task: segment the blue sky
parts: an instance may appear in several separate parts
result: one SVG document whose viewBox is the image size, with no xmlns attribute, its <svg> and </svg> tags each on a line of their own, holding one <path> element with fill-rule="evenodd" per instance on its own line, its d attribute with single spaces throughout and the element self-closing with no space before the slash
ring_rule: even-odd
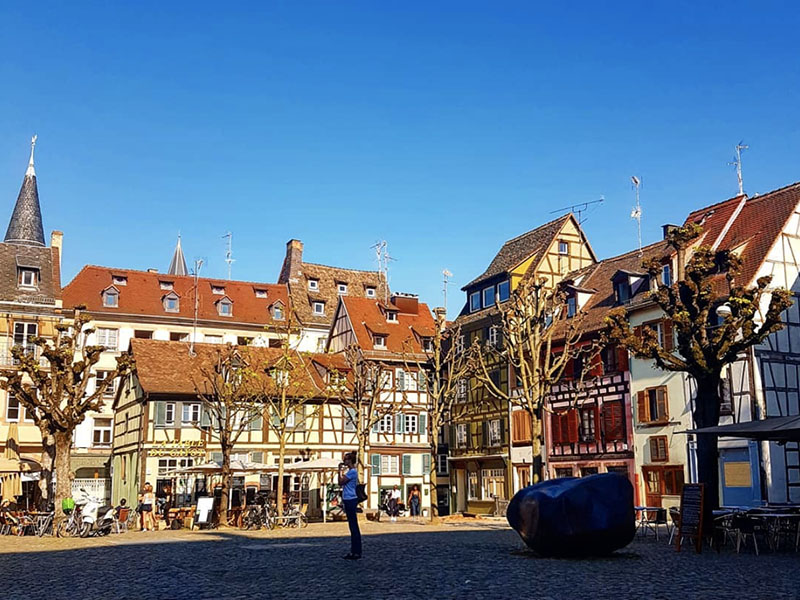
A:
<svg viewBox="0 0 800 600">
<path fill-rule="evenodd" d="M 288 238 L 304 240 L 306 260 L 355 268 L 375 268 L 372 244 L 385 238 L 394 257 L 390 275 L 393 289 L 417 293 L 432 305 L 441 303 L 441 269 L 453 271 L 449 308 L 452 316 L 463 301 L 459 287 L 484 269 L 502 242 L 555 217 L 557 210 L 605 196 L 605 203 L 586 213 L 585 231 L 600 258 L 636 247 L 630 175 L 641 176 L 645 242 L 657 240 L 662 223 L 681 221 L 691 209 L 736 195 L 736 175 L 728 163 L 740 138 L 750 145 L 744 156 L 745 191 L 758 194 L 800 180 L 800 55 L 797 39 L 800 11 L 793 3 L 573 3 L 567 8 L 524 2 L 458 2 L 50 3 L 5 3 L 0 10 L 0 171 L 1 221 L 9 217 L 25 169 L 30 134 L 38 133 L 37 170 L 46 230 L 65 231 L 64 280 L 69 281 L 84 263 L 166 270 L 178 230 L 188 259 L 203 257 L 205 276 L 225 276 L 223 234 L 234 232 L 234 278 L 263 281 L 276 280 Z"/>
</svg>

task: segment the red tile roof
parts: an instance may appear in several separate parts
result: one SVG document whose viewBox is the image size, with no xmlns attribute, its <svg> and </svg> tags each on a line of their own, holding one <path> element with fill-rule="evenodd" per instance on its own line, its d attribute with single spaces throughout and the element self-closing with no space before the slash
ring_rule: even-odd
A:
<svg viewBox="0 0 800 600">
<path fill-rule="evenodd" d="M 393 355 L 424 353 L 419 337 L 432 337 L 435 332 L 435 321 L 427 305 L 423 303 L 418 303 L 416 313 L 402 311 L 397 305 L 390 303 L 387 308 L 398 311 L 397 322 L 388 322 L 381 302 L 371 299 L 346 296 L 341 299 L 358 344 L 363 351 L 386 357 Z M 386 349 L 374 349 L 371 332 L 386 336 Z"/>
<path fill-rule="evenodd" d="M 748 198 L 739 214 L 720 244 L 719 249 L 736 250 L 744 245 L 740 253 L 743 263 L 738 282 L 745 285 L 751 284 L 771 248 L 784 228 L 787 222 L 800 203 L 800 183 L 795 183 L 763 195 Z"/>
<path fill-rule="evenodd" d="M 132 339 L 131 349 L 135 362 L 135 373 L 144 392 L 149 394 L 178 395 L 187 395 L 196 396 L 198 390 L 204 391 L 205 373 L 217 363 L 220 352 L 225 351 L 226 347 L 218 344 L 194 344 L 195 357 L 190 355 L 188 343 L 138 339 Z M 311 363 L 316 355 L 291 352 L 291 361 L 293 366 L 289 376 L 289 391 L 304 395 L 321 397 L 325 386 L 324 380 Z M 283 349 L 249 346 L 236 346 L 237 350 L 247 364 L 257 371 L 264 372 L 264 366 L 272 365 L 281 360 L 283 353 Z"/>
<path fill-rule="evenodd" d="M 194 277 L 88 265 L 84 267 L 63 290 L 63 305 L 67 310 L 79 305 L 85 305 L 90 313 L 113 315 L 139 315 L 165 318 L 192 319 L 194 315 Z M 284 318 L 288 317 L 289 307 L 288 291 L 285 285 L 199 278 L 199 299 L 198 316 L 200 321 L 215 321 L 221 323 L 243 323 L 253 325 L 278 325 L 285 321 L 273 321 L 271 307 L 279 301 L 284 305 Z M 126 285 L 114 285 L 119 292 L 118 307 L 114 308 L 103 306 L 102 292 L 113 285 L 113 277 L 126 277 Z M 163 300 L 171 291 L 161 288 L 161 282 L 170 282 L 179 298 L 179 309 L 177 313 L 168 312 L 164 309 Z M 220 316 L 216 302 L 227 296 L 233 302 L 233 314 L 229 317 Z M 224 293 L 220 295 L 212 292 L 212 287 L 224 287 Z M 256 290 L 266 291 L 266 298 L 256 297 Z"/>
<path fill-rule="evenodd" d="M 691 223 L 701 225 L 703 229 L 703 234 L 696 244 L 711 247 L 717 242 L 719 237 L 724 231 L 726 225 L 734 214 L 744 198 L 743 196 L 738 196 L 719 203 L 696 210 L 689 214 L 685 220 L 684 225 Z"/>
</svg>

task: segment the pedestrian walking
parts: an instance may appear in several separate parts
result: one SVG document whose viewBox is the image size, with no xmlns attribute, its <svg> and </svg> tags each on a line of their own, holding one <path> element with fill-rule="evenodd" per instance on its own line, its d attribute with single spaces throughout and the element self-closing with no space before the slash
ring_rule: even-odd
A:
<svg viewBox="0 0 800 600">
<path fill-rule="evenodd" d="M 343 461 L 339 466 L 338 484 L 342 486 L 342 497 L 351 537 L 351 549 L 349 553 L 342 558 L 350 560 L 356 560 L 361 558 L 362 552 L 361 536 L 357 519 L 357 508 L 359 502 L 357 496 L 358 475 L 356 467 L 357 460 L 355 452 L 345 453 Z"/>
<path fill-rule="evenodd" d="M 410 493 L 408 500 L 408 504 L 410 511 L 411 516 L 414 521 L 418 521 L 418 518 L 420 515 L 421 497 L 419 489 L 417 485 L 414 485 Z"/>
<path fill-rule="evenodd" d="M 399 514 L 399 505 L 401 497 L 401 493 L 398 486 L 394 484 L 394 486 L 390 493 L 388 504 L 389 512 L 392 522 L 396 521 Z"/>
<path fill-rule="evenodd" d="M 148 483 L 146 483 L 141 496 L 142 531 L 155 531 L 155 526 L 154 511 L 156 500 L 152 485 Z"/>
</svg>

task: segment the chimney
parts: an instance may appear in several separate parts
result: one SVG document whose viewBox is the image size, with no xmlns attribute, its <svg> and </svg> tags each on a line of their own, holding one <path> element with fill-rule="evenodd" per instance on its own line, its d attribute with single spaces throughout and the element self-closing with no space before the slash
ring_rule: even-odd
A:
<svg viewBox="0 0 800 600">
<path fill-rule="evenodd" d="M 300 273 L 303 255 L 303 245 L 302 241 L 295 239 L 290 239 L 286 245 L 286 254 L 278 280 L 278 283 L 288 283 L 292 281 L 296 281 Z"/>
<path fill-rule="evenodd" d="M 63 232 L 55 230 L 51 232 L 50 246 L 57 249 L 58 251 L 59 269 L 61 265 L 62 250 L 63 248 Z"/>
<path fill-rule="evenodd" d="M 147 271 L 149 273 L 158 273 L 158 269 L 156 268 L 148 268 Z"/>
<path fill-rule="evenodd" d="M 662 225 L 663 239 L 667 239 L 668 234 L 669 234 L 673 231 L 678 228 L 678 226 L 673 224 L 664 224 L 666 225 Z"/>
<path fill-rule="evenodd" d="M 391 303 L 394 304 L 401 313 L 410 314 L 418 314 L 419 310 L 419 303 L 417 295 L 404 293 L 394 293 L 391 298 Z"/>
<path fill-rule="evenodd" d="M 446 307 L 435 307 L 433 310 L 435 321 L 441 332 L 445 329 L 447 319 L 446 318 Z"/>
</svg>

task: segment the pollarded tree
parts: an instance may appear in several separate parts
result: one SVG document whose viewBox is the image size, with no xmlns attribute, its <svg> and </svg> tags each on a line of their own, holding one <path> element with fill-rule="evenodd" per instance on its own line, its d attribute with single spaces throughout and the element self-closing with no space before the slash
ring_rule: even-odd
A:
<svg viewBox="0 0 800 600">
<path fill-rule="evenodd" d="M 221 474 L 221 501 L 217 507 L 218 523 L 226 523 L 227 503 L 232 479 L 231 452 L 243 433 L 250 430 L 253 424 L 261 420 L 265 408 L 256 370 L 250 363 L 252 359 L 244 354 L 242 349 L 229 345 L 210 348 L 206 345 L 194 348 L 198 374 L 194 378 L 194 387 L 202 405 L 202 420 L 198 425 L 220 444 L 222 457 Z"/>
<path fill-rule="evenodd" d="M 668 350 L 659 344 L 657 333 L 647 328 L 632 330 L 624 307 L 615 310 L 607 319 L 609 340 L 630 350 L 636 358 L 653 360 L 658 368 L 668 371 L 685 373 L 695 380 L 696 396 L 693 406 L 694 424 L 699 428 L 719 425 L 721 376 L 726 366 L 733 363 L 748 349 L 763 342 L 771 334 L 783 328 L 782 313 L 793 303 L 786 289 L 769 289 L 770 277 L 759 278 L 754 286 L 748 287 L 738 284 L 736 279 L 741 266 L 741 259 L 727 250 L 714 250 L 702 246 L 694 249 L 684 268 L 682 263 L 693 241 L 702 230 L 694 224 L 673 230 L 666 239 L 678 256 L 680 277 L 670 286 L 660 285 L 650 296 L 672 322 L 676 339 L 675 350 Z M 719 505 L 717 435 L 699 434 L 697 438 L 698 481 L 705 484 L 706 507 L 710 510 Z M 653 260 L 644 265 L 653 280 L 660 281 L 661 261 Z"/>
<path fill-rule="evenodd" d="M 554 385 L 563 379 L 568 366 L 578 357 L 584 366 L 577 375 L 580 382 L 603 347 L 598 341 L 586 343 L 583 339 L 583 312 L 576 308 L 574 314 L 567 314 L 568 291 L 564 285 L 551 286 L 546 279 L 537 280 L 529 276 L 523 278 L 507 302 L 498 305 L 498 317 L 493 338 L 482 344 L 474 344 L 470 350 L 471 369 L 478 381 L 493 396 L 524 411 L 529 419 L 532 452 L 531 481 L 536 482 L 542 477 L 542 412 L 546 408 L 545 401 Z M 511 377 L 516 377 L 515 385 L 502 386 L 494 373 L 508 365 L 511 370 Z"/>
<path fill-rule="evenodd" d="M 118 357 L 116 368 L 108 373 L 105 379 L 97 382 L 93 392 L 87 392 L 88 383 L 93 377 L 92 371 L 105 349 L 101 346 L 86 344 L 94 329 L 86 326 L 91 318 L 76 307 L 72 320 L 57 324 L 54 339 L 35 337 L 31 341 L 35 350 L 16 345 L 11 351 L 17 368 L 0 370 L 0 386 L 10 395 L 14 396 L 40 430 L 43 446 L 43 481 L 42 490 L 45 501 L 51 500 L 52 479 L 54 474 L 56 482 L 53 501 L 60 515 L 62 501 L 71 496 L 72 474 L 70 463 L 72 440 L 75 429 L 84 421 L 88 413 L 101 410 L 104 404 L 103 395 L 115 379 L 127 373 L 131 365 L 130 357 L 125 353 Z"/>
</svg>

